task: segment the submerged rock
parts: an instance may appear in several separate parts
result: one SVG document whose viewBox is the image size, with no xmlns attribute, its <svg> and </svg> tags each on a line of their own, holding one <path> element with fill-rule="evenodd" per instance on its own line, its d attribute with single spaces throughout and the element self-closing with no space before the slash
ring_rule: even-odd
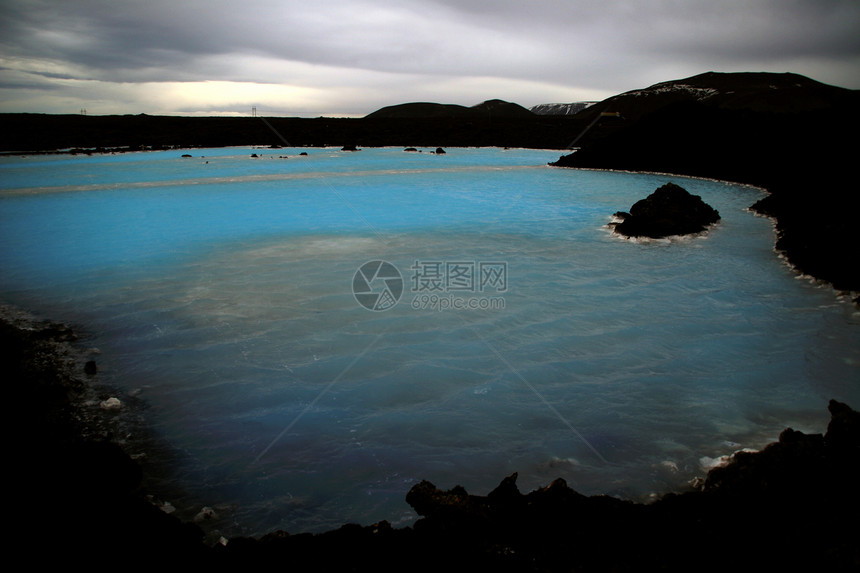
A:
<svg viewBox="0 0 860 573">
<path fill-rule="evenodd" d="M 628 212 L 618 212 L 614 215 L 622 221 L 610 223 L 618 233 L 628 237 L 662 238 L 675 235 L 695 234 L 706 230 L 708 226 L 721 220 L 718 211 L 709 206 L 697 195 L 692 195 L 680 186 L 670 182 L 659 188 L 646 198 L 635 203 Z"/>
<path fill-rule="evenodd" d="M 118 410 L 122 408 L 122 403 L 117 397 L 111 397 L 107 399 L 100 402 L 100 407 L 105 410 Z"/>
<path fill-rule="evenodd" d="M 199 523 L 210 520 L 214 520 L 218 518 L 218 514 L 214 510 L 213 508 L 207 506 L 202 508 L 201 511 L 196 514 L 193 519 L 194 523 Z"/>
</svg>

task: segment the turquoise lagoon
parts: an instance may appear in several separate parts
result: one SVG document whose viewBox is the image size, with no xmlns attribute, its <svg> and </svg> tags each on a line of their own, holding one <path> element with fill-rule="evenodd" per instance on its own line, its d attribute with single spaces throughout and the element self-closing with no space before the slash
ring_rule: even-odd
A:
<svg viewBox="0 0 860 573">
<path fill-rule="evenodd" d="M 825 431 L 831 397 L 860 406 L 860 317 L 854 307 L 832 290 L 798 275 L 775 254 L 773 223 L 748 211 L 763 191 L 741 185 L 671 176 L 552 168 L 559 151 L 506 149 L 448 149 L 445 155 L 385 148 L 348 153 L 333 149 L 224 149 L 130 153 L 115 155 L 2 157 L 0 165 L 0 300 L 78 325 L 91 335 L 86 344 L 99 347 L 100 382 L 111 386 L 120 402 L 145 404 L 137 413 L 173 453 L 166 479 L 181 515 L 192 515 L 206 504 L 218 513 L 211 526 L 225 536 L 328 530 L 347 522 L 366 524 L 385 519 L 400 527 L 417 518 L 403 498 L 411 486 L 424 478 L 445 489 L 458 485 L 483 495 L 514 471 L 524 492 L 561 477 L 580 492 L 639 500 L 682 489 L 720 457 L 742 448 L 761 448 L 788 426 L 807 432 Z M 723 220 L 703 236 L 652 241 L 626 241 L 607 228 L 613 212 L 625 209 L 670 180 L 718 208 Z M 388 302 L 368 309 L 355 289 Z"/>
</svg>

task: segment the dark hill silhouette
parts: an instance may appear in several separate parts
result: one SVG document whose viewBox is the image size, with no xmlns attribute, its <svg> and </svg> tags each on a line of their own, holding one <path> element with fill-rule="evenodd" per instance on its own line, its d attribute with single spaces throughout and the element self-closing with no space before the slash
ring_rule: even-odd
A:
<svg viewBox="0 0 860 573">
<path fill-rule="evenodd" d="M 498 118 L 500 117 L 534 119 L 535 115 L 527 109 L 517 104 L 497 99 L 485 101 L 470 108 L 473 114 L 478 114 L 483 115 L 488 114 Z"/>
<path fill-rule="evenodd" d="M 388 106 L 361 118 L 316 118 L 270 117 L 264 122 L 261 117 L 188 117 L 144 115 L 100 116 L 96 115 L 0 114 L 0 152 L 52 152 L 57 150 L 128 151 L 151 149 L 235 146 L 239 145 L 282 146 L 285 138 L 291 146 L 335 146 L 339 148 L 347 144 L 366 147 L 389 146 L 456 147 L 489 146 L 564 149 L 574 133 L 581 131 L 580 121 L 571 116 L 537 116 L 518 104 L 497 100 L 489 100 L 471 107 L 449 104 L 419 102 Z"/>
<path fill-rule="evenodd" d="M 384 107 L 366 116 L 365 119 L 399 119 L 454 118 L 468 118 L 483 117 L 490 115 L 500 118 L 519 118 L 534 119 L 534 114 L 527 109 L 517 104 L 508 102 L 498 99 L 491 99 L 471 107 L 467 107 L 455 104 L 446 104 L 423 102 L 406 103 Z"/>
<path fill-rule="evenodd" d="M 589 118 L 603 112 L 619 112 L 628 120 L 635 120 L 673 104 L 682 103 L 697 103 L 722 109 L 741 110 L 772 113 L 793 113 L 828 110 L 840 105 L 849 105 L 856 100 L 853 90 L 824 84 L 801 75 L 790 73 L 781 74 L 762 72 L 723 73 L 708 72 L 687 78 L 658 83 L 643 89 L 632 90 L 606 99 L 576 114 Z"/>
<path fill-rule="evenodd" d="M 367 119 L 403 119 L 426 118 L 462 118 L 470 115 L 469 107 L 453 104 L 444 104 L 428 102 L 416 102 L 395 105 L 384 107 L 364 117 Z"/>
<path fill-rule="evenodd" d="M 577 147 L 584 147 L 605 137 L 626 130 L 644 118 L 660 112 L 668 117 L 685 115 L 693 107 L 763 114 L 793 114 L 834 112 L 857 105 L 856 91 L 824 84 L 801 75 L 790 73 L 746 72 L 730 73 L 708 72 L 687 78 L 657 83 L 646 88 L 633 90 L 613 96 L 584 109 L 573 116 L 587 126 L 591 125 L 584 137 L 577 141 Z M 757 127 L 741 125 L 737 136 L 747 135 Z M 605 117 L 612 112 L 620 117 Z M 652 124 L 649 129 L 663 129 Z M 779 121 L 792 119 L 780 116 Z M 707 129 L 701 129 L 699 133 L 708 133 Z"/>
</svg>

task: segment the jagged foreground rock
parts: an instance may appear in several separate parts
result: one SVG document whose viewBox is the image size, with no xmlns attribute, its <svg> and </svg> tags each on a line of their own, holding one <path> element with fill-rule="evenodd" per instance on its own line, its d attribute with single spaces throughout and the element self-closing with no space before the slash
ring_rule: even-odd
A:
<svg viewBox="0 0 860 573">
<path fill-rule="evenodd" d="M 860 415 L 844 404 L 832 400 L 828 406 L 832 416 L 826 435 L 809 435 L 786 428 L 777 442 L 757 453 L 739 452 L 727 466 L 711 470 L 701 490 L 667 495 L 648 506 L 607 496 L 585 496 L 568 487 L 562 479 L 524 495 L 516 487 L 516 474 L 507 477 L 487 496 L 469 494 L 462 486 L 443 491 L 427 480 L 413 486 L 405 500 L 422 516 L 412 528 L 393 529 L 386 521 L 366 527 L 351 525 L 321 535 L 274 533 L 259 540 L 234 540 L 221 550 L 225 559 L 247 564 L 249 560 L 310 559 L 319 567 L 370 569 L 394 567 L 410 571 L 476 568 L 499 571 L 689 571 L 693 570 L 830 571 L 854 570 L 860 563 L 855 521 L 859 498 L 854 481 L 860 449 Z"/>
</svg>

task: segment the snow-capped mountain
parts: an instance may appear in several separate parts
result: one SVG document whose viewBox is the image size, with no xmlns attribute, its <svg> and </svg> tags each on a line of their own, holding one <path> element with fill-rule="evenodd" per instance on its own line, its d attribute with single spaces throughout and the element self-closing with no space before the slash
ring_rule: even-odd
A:
<svg viewBox="0 0 860 573">
<path fill-rule="evenodd" d="M 538 115 L 572 115 L 597 103 L 593 101 L 583 101 L 585 102 L 563 103 L 549 103 L 536 105 L 530 108 L 531 112 Z"/>
</svg>

